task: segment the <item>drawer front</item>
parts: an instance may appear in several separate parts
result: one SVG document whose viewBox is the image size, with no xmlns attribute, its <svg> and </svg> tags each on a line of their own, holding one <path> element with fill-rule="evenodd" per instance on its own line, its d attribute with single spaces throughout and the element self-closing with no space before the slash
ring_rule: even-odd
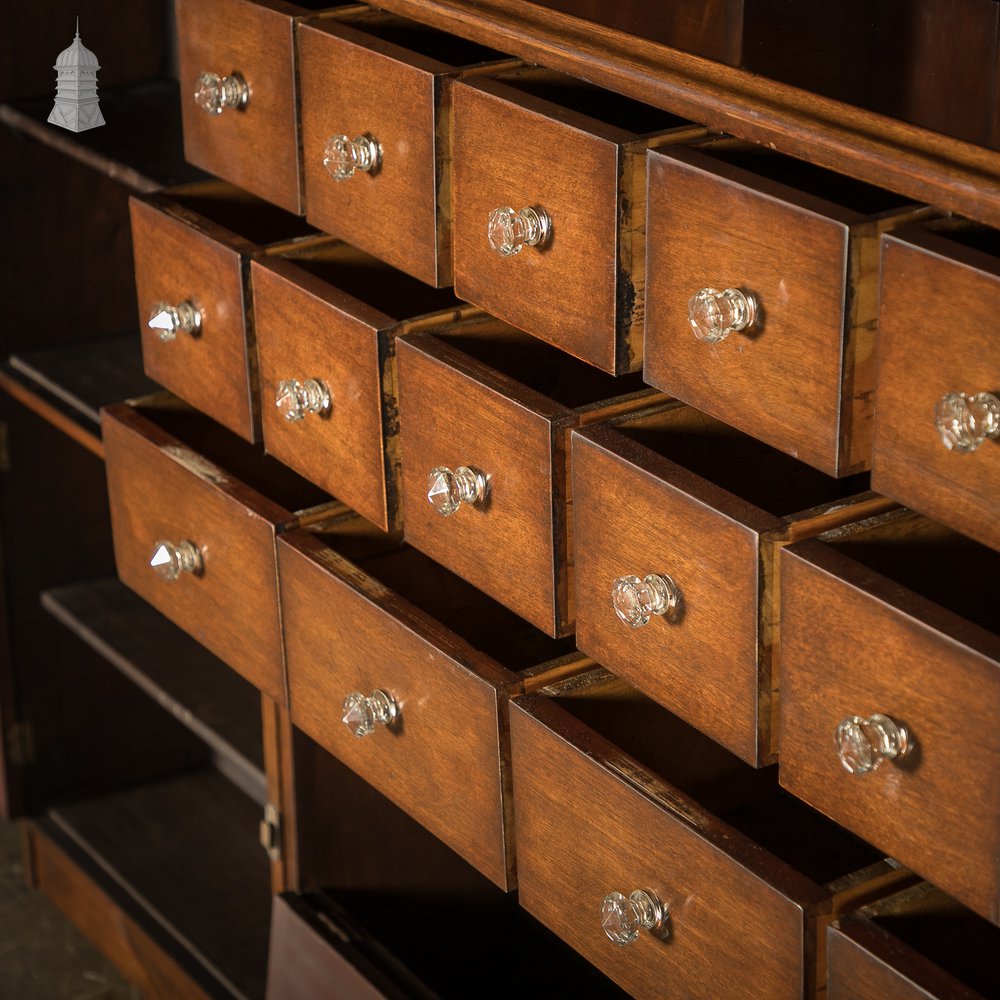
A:
<svg viewBox="0 0 1000 1000">
<path fill-rule="evenodd" d="M 251 269 L 259 367 L 263 432 L 266 451 L 386 530 L 390 527 L 386 486 L 388 465 L 382 428 L 388 417 L 383 391 L 386 367 L 392 362 L 378 328 L 392 322 L 297 268 L 274 262 L 253 262 Z M 289 421 L 275 404 L 280 381 L 318 379 L 329 392 L 331 405 L 326 413 L 309 413 L 301 420 Z"/>
<path fill-rule="evenodd" d="M 990 515 L 1000 486 L 1000 440 L 987 438 L 972 454 L 946 448 L 936 427 L 935 411 L 939 401 L 947 393 L 1000 395 L 1000 368 L 995 351 L 986 349 L 988 334 L 995 324 L 994 305 L 1000 292 L 1000 263 L 929 234 L 909 242 L 884 236 L 879 338 L 878 411 L 875 434 L 872 488 L 1000 550 L 1000 519 Z M 956 308 L 962 315 L 956 323 Z"/>
<path fill-rule="evenodd" d="M 767 181 L 689 150 L 648 154 L 647 287 L 644 378 L 648 383 L 731 424 L 832 475 L 842 474 L 840 452 L 846 285 L 848 273 L 848 227 L 845 220 L 828 215 L 815 200 L 786 188 L 780 198 Z M 712 344 L 697 339 L 688 320 L 688 299 L 702 289 L 741 289 L 755 298 L 761 312 L 753 327 Z M 871 421 L 871 399 L 866 420 Z"/>
<path fill-rule="evenodd" d="M 759 764 L 769 757 L 770 676 L 760 668 L 758 608 L 761 597 L 760 529 L 769 526 L 765 516 L 744 505 L 665 459 L 647 454 L 636 459 L 618 452 L 605 431 L 597 428 L 573 432 L 572 450 L 577 647 L 746 760 Z M 632 627 L 619 619 L 612 603 L 613 584 L 619 577 L 666 573 L 681 592 L 678 615 L 653 616 L 644 627 Z"/>
<path fill-rule="evenodd" d="M 781 561 L 782 613 L 780 650 L 781 688 L 781 782 L 788 789 L 992 921 L 1000 920 L 1000 827 L 995 820 L 1000 807 L 1000 735 L 995 724 L 1000 710 L 1000 642 L 928 603 L 884 584 L 875 593 L 873 577 L 816 543 L 808 542 L 784 550 Z M 914 746 L 909 755 L 866 774 L 849 774 L 839 763 L 834 737 L 839 723 L 853 716 L 868 717 L 879 712 L 907 728 Z"/>
<path fill-rule="evenodd" d="M 707 840 L 684 814 L 680 799 L 676 808 L 641 792 L 622 777 L 629 760 L 623 758 L 619 773 L 521 709 L 516 700 L 511 707 L 512 769 L 514 784 L 519 896 L 524 907 L 631 994 L 641 998 L 801 998 L 804 988 L 804 917 L 801 906 L 759 878 L 741 862 Z M 669 936 L 662 940 L 646 932 L 624 948 L 608 940 L 601 926 L 602 898 L 613 890 L 627 895 L 636 888 L 651 891 L 670 908 Z"/>
<path fill-rule="evenodd" d="M 331 24 L 318 27 L 302 26 L 298 33 L 301 60 L 302 130 L 308 221 L 434 286 L 451 284 L 450 245 L 438 246 L 440 181 L 446 168 L 444 147 L 437 134 L 437 115 L 449 113 L 443 99 L 446 84 L 434 71 L 445 67 L 347 26 Z M 336 181 L 324 165 L 324 151 L 330 138 L 339 135 L 373 137 L 381 151 L 376 168 Z"/>
<path fill-rule="evenodd" d="M 487 680 L 466 666 L 472 652 L 445 629 L 328 551 L 317 553 L 313 539 L 286 536 L 279 541 L 278 554 L 292 722 L 500 886 L 507 888 L 511 866 L 505 835 L 502 767 L 499 739 L 498 676 Z M 342 720 L 345 698 L 355 691 L 367 696 L 378 689 L 388 693 L 400 709 L 392 726 L 380 726 L 363 739 L 355 736 Z"/>
<path fill-rule="evenodd" d="M 247 0 L 175 0 L 178 37 L 178 56 L 185 158 L 190 162 L 294 213 L 302 212 L 295 90 L 293 17 L 288 4 Z M 243 108 L 225 107 L 217 114 L 204 111 L 194 97 L 201 75 L 208 73 L 224 78 L 240 73 L 251 92 Z"/>
<path fill-rule="evenodd" d="M 254 405 L 249 371 L 241 252 L 148 203 L 132 199 L 130 206 L 137 295 L 145 372 L 149 377 L 244 438 L 253 441 L 255 433 Z M 165 343 L 148 323 L 157 302 L 175 306 L 188 301 L 200 312 L 201 322 L 196 336 L 181 332 Z"/>
<path fill-rule="evenodd" d="M 133 416 L 125 406 L 105 411 L 102 423 L 116 565 L 122 581 L 271 698 L 284 705 L 285 697 L 274 561 L 274 525 L 283 513 L 148 422 Z M 149 565 L 156 543 L 162 540 L 176 544 L 191 540 L 200 550 L 204 570 L 199 574 L 184 572 L 175 580 L 162 579 Z"/>
<path fill-rule="evenodd" d="M 618 366 L 617 352 L 618 228 L 618 178 L 621 152 L 618 142 L 500 96 L 511 91 L 490 92 L 485 84 L 457 83 L 453 89 L 454 119 L 454 241 L 456 294 L 516 326 L 606 371 L 629 370 Z M 486 231 L 491 211 L 507 206 L 519 211 L 525 207 L 545 210 L 551 220 L 551 235 L 547 243 L 504 258 L 491 250 Z M 586 177 L 586 190 L 581 191 L 581 179 Z"/>
<path fill-rule="evenodd" d="M 569 413 L 437 341 L 425 339 L 397 341 L 400 399 L 403 519 L 406 537 L 412 544 L 550 635 L 565 634 L 573 629 L 567 618 L 567 585 L 565 457 L 560 446 L 565 431 L 556 424 Z M 454 515 L 443 518 L 427 500 L 429 472 L 438 467 L 455 469 L 464 465 L 489 477 L 485 503 L 463 504 Z"/>
</svg>

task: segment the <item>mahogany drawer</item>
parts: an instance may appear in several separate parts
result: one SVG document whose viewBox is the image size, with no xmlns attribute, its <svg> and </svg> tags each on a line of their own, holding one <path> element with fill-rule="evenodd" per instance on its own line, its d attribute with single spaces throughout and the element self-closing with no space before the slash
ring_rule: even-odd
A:
<svg viewBox="0 0 1000 1000">
<path fill-rule="evenodd" d="M 133 197 L 129 201 L 144 371 L 151 378 L 249 441 L 258 440 L 260 419 L 256 391 L 256 366 L 252 325 L 249 321 L 248 260 L 266 245 L 298 236 L 307 230 L 302 222 L 223 182 L 211 181 L 171 190 L 168 195 Z"/>
<path fill-rule="evenodd" d="M 116 567 L 122 581 L 272 699 L 286 704 L 274 556 L 274 541 L 277 531 L 300 520 L 293 511 L 319 503 L 324 495 L 276 463 L 266 459 L 203 416 L 164 396 L 103 409 L 102 425 Z M 173 579 L 153 567 L 186 541 L 198 551 L 186 572 L 178 561 Z"/>
<path fill-rule="evenodd" d="M 1000 977 L 996 960 L 1000 939 L 997 928 L 979 919 L 930 884 L 921 883 L 842 917 L 827 929 L 827 1000 L 884 1000 L 889 997 L 899 1000 L 980 1000 L 1000 994 Z"/>
<path fill-rule="evenodd" d="M 886 508 L 889 502 L 865 492 L 866 477 L 836 481 L 689 407 L 670 403 L 644 414 L 631 415 L 573 433 L 572 451 L 577 640 L 579 648 L 748 762 L 759 766 L 773 760 L 777 749 L 773 718 L 779 681 L 772 664 L 775 629 L 779 618 L 775 560 L 782 545 Z M 646 586 L 664 587 L 661 614 L 639 605 L 653 594 Z"/>
<path fill-rule="evenodd" d="M 445 325 L 474 310 L 459 303 L 450 292 L 431 289 L 343 242 L 326 239 L 252 261 L 251 272 L 265 450 L 384 529 L 398 526 L 399 445 L 394 340 L 402 333 L 428 325 Z"/>
<path fill-rule="evenodd" d="M 455 285 L 457 294 L 518 327 L 610 373 L 619 374 L 641 368 L 644 273 L 644 154 L 651 145 L 683 142 L 704 135 L 704 130 L 660 111 L 627 100 L 571 78 L 539 69 L 526 69 L 487 79 L 457 83 L 454 88 L 454 225 Z M 527 209 L 549 220 L 547 235 L 535 245 L 507 242 L 494 235 L 498 250 L 490 248 L 493 211 L 509 208 L 508 217 Z"/>
<path fill-rule="evenodd" d="M 317 9 L 334 6 L 326 0 L 175 0 L 181 105 L 185 158 L 190 162 L 290 211 L 301 215 L 303 204 L 298 128 L 296 58 L 294 31 L 297 20 Z M 228 103 L 220 105 L 216 99 L 224 81 L 228 81 Z M 212 74 L 220 80 L 207 90 L 203 87 L 203 74 Z M 210 102 L 208 111 L 204 105 L 207 96 Z"/>
<path fill-rule="evenodd" d="M 632 995 L 651 998 L 794 997 L 810 996 L 825 972 L 815 944 L 825 922 L 851 900 L 882 892 L 908 875 L 776 787 L 774 772 L 749 769 L 718 746 L 601 670 L 548 688 L 545 693 L 511 701 L 511 732 L 520 901 L 524 907 Z M 629 926 L 630 899 L 638 889 L 667 910 L 659 930 Z"/>
<path fill-rule="evenodd" d="M 423 555 L 372 528 L 354 514 L 344 514 L 319 529 L 284 534 L 277 544 L 291 721 L 503 889 L 514 885 L 513 844 L 509 829 L 509 754 L 506 743 L 506 705 L 509 694 L 577 669 L 571 643 L 549 639 Z M 347 697 L 369 698 L 382 691 L 395 707 L 361 739 L 349 723 Z"/>
<path fill-rule="evenodd" d="M 370 11 L 343 19 L 304 23 L 298 28 L 305 183 L 309 222 L 430 284 L 441 287 L 452 284 L 451 217 L 451 84 L 457 78 L 496 64 L 502 57 L 489 49 L 391 14 Z"/>
<path fill-rule="evenodd" d="M 875 426 L 873 488 L 1000 550 L 1000 521 L 991 514 L 1000 483 L 1000 400 L 1000 367 L 995 350 L 988 349 L 1000 283 L 1000 238 L 996 231 L 955 221 L 941 224 L 936 231 L 911 230 L 883 240 L 883 253 L 878 361 L 878 410 Z M 938 426 L 938 408 L 949 397 L 952 405 L 941 426 L 946 429 L 972 415 L 977 418 L 958 439 L 949 434 L 950 450 Z M 993 413 L 974 398 L 983 393 L 991 394 Z"/>
<path fill-rule="evenodd" d="M 901 197 L 749 143 L 723 139 L 694 148 L 652 152 L 648 158 L 647 287 L 645 381 L 749 433 L 833 476 L 844 476 L 870 468 L 875 379 L 875 352 L 880 234 L 929 211 L 908 204 Z"/>
<path fill-rule="evenodd" d="M 989 920 L 1000 922 L 1000 798 L 1000 734 L 995 723 L 1000 709 L 1000 651 L 994 584 L 1000 565 L 1000 555 L 932 521 L 910 512 L 897 512 L 868 524 L 789 547 L 781 559 L 782 620 L 780 642 L 781 700 L 781 781 L 786 788 L 922 875 Z M 863 759 L 869 739 L 892 738 L 892 724 L 907 730 L 909 751 L 895 759 Z M 865 720 L 859 732 L 850 720 Z M 837 753 L 842 738 L 845 764 Z"/>
<path fill-rule="evenodd" d="M 634 376 L 616 380 L 496 321 L 485 320 L 444 337 L 416 333 L 397 342 L 402 454 L 402 503 L 406 540 L 553 637 L 573 631 L 571 547 L 568 520 L 568 438 L 571 428 L 612 413 L 641 408 L 657 397 Z M 441 508 L 447 482 L 454 483 L 463 468 L 480 477 L 480 499 Z"/>
</svg>

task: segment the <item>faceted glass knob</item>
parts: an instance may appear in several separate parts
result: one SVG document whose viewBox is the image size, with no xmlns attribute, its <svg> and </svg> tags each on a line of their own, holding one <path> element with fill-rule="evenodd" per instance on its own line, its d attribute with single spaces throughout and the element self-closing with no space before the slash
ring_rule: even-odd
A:
<svg viewBox="0 0 1000 1000">
<path fill-rule="evenodd" d="M 729 334 L 751 328 L 757 317 L 757 305 L 754 297 L 734 288 L 730 288 L 720 292 L 710 288 L 703 288 L 690 298 L 688 304 L 689 322 L 697 338 L 708 343 L 714 343 L 724 340 Z"/>
<path fill-rule="evenodd" d="M 427 499 L 440 514 L 446 517 L 455 514 L 462 503 L 474 505 L 480 502 L 485 498 L 488 488 L 487 476 L 471 468 L 462 465 L 454 470 L 444 467 L 436 467 L 429 474 L 427 486 Z"/>
<path fill-rule="evenodd" d="M 946 449 L 962 453 L 972 453 L 987 439 L 1000 436 L 1000 399 L 992 393 L 984 392 L 972 396 L 961 393 L 948 392 L 938 401 L 935 413 L 936 425 Z"/>
<path fill-rule="evenodd" d="M 392 697 L 381 689 L 377 689 L 367 696 L 359 692 L 353 692 L 346 697 L 343 706 L 342 720 L 355 737 L 362 738 L 371 734 L 377 725 L 390 726 L 400 714 L 400 709 Z"/>
<path fill-rule="evenodd" d="M 602 926 L 607 937 L 616 944 L 624 946 L 630 944 L 637 939 L 641 930 L 645 929 L 661 937 L 666 935 L 667 931 L 666 923 L 669 913 L 668 907 L 661 903 L 653 893 L 647 890 L 635 890 L 627 897 L 618 892 L 610 893 L 603 898 L 601 914 Z"/>
<path fill-rule="evenodd" d="M 331 394 L 323 382 L 316 379 L 307 379 L 301 382 L 296 379 L 280 380 L 275 391 L 275 405 L 287 421 L 292 422 L 300 421 L 309 413 L 324 415 L 330 412 L 332 404 Z"/>
<path fill-rule="evenodd" d="M 679 589 L 671 577 L 665 574 L 650 574 L 640 580 L 637 576 L 627 576 L 618 578 L 614 581 L 612 591 L 612 604 L 619 618 L 628 625 L 634 628 L 642 627 L 649 623 L 653 615 L 673 617 L 678 609 L 681 595 Z"/>
<path fill-rule="evenodd" d="M 883 761 L 903 757 L 911 750 L 912 744 L 907 730 L 885 715 L 877 713 L 866 719 L 856 716 L 843 720 L 837 727 L 835 741 L 840 760 L 845 770 L 852 774 L 865 774 L 875 771 Z"/>
<path fill-rule="evenodd" d="M 155 303 L 151 309 L 147 325 L 151 329 L 156 331 L 161 342 L 169 342 L 175 339 L 178 332 L 194 335 L 200 332 L 202 318 L 199 310 L 188 300 L 175 305 L 160 301 Z"/>
<path fill-rule="evenodd" d="M 333 179 L 337 181 L 347 180 L 359 172 L 373 173 L 378 169 L 381 159 L 381 148 L 378 142 L 370 135 L 366 133 L 351 139 L 345 135 L 334 136 L 329 139 L 324 149 L 323 164 Z"/>
<path fill-rule="evenodd" d="M 544 210 L 526 207 L 519 212 L 508 206 L 495 209 L 490 213 L 488 220 L 487 234 L 490 247 L 501 257 L 515 256 L 526 246 L 543 246 L 548 239 L 551 231 L 551 219 Z"/>
<path fill-rule="evenodd" d="M 154 550 L 149 564 L 156 573 L 167 581 L 173 581 L 179 578 L 182 573 L 189 573 L 200 576 L 204 567 L 201 551 L 193 542 L 187 540 L 176 543 L 159 539 L 154 545 Z"/>
<path fill-rule="evenodd" d="M 248 104 L 250 93 L 249 87 L 242 75 L 234 70 L 229 76 L 221 77 L 213 73 L 203 73 L 197 78 L 194 96 L 195 103 L 205 112 L 212 115 L 219 115 L 225 108 L 242 109 Z"/>
</svg>

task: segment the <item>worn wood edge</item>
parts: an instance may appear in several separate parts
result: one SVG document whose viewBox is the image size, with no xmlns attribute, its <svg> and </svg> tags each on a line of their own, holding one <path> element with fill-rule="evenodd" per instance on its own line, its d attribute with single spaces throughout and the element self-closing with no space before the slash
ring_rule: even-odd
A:
<svg viewBox="0 0 1000 1000">
<path fill-rule="evenodd" d="M 128 196 L 133 231 L 137 212 L 149 215 L 154 213 L 163 216 L 216 242 L 240 255 L 251 255 L 261 252 L 260 245 L 232 231 L 171 198 L 170 193 L 182 194 L 220 187 L 224 182 L 212 180 L 183 185 L 173 188 L 160 188 L 157 193 Z"/>
<path fill-rule="evenodd" d="M 297 886 L 298 874 L 296 816 L 292 770 L 291 725 L 287 710 L 261 693 L 262 737 L 267 803 L 277 811 L 280 825 L 279 856 L 271 859 L 271 892 L 277 894 Z"/>
<path fill-rule="evenodd" d="M 575 75 L 648 104 L 883 187 L 993 225 L 1000 225 L 1000 153 L 836 101 L 736 68 L 545 8 L 537 9 L 525 0 L 381 0 L 380 7 L 456 33 L 512 55 Z"/>
<path fill-rule="evenodd" d="M 37 885 L 95 946 L 117 965 L 127 979 L 152 998 L 172 996 L 201 1000 L 217 995 L 218 983 L 203 970 L 185 968 L 183 949 L 176 942 L 157 940 L 164 933 L 134 900 L 118 889 L 50 818 L 25 822 L 30 840 Z"/>
<path fill-rule="evenodd" d="M 71 417 L 63 412 L 39 393 L 32 390 L 15 379 L 7 372 L 0 369 L 0 390 L 33 412 L 56 429 L 86 449 L 99 459 L 104 461 L 104 446 L 100 436 L 90 431 Z"/>
</svg>

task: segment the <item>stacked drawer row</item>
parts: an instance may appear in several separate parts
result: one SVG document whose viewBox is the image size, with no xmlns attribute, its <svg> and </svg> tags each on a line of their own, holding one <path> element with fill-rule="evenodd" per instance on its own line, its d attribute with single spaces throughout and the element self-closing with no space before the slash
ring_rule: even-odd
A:
<svg viewBox="0 0 1000 1000">
<path fill-rule="evenodd" d="M 904 879 L 886 852 L 996 923 L 996 803 L 969 805 L 962 773 L 995 786 L 998 641 L 988 586 L 999 540 L 981 514 L 998 470 L 990 436 L 990 355 L 961 345 L 985 326 L 998 272 L 992 235 L 951 219 L 911 228 L 933 214 L 889 195 L 481 51 L 439 63 L 445 40 L 378 13 L 339 10 L 309 21 L 302 10 L 287 17 L 287 57 L 299 63 L 301 118 L 303 160 L 293 199 L 261 189 L 312 223 L 349 243 L 310 232 L 222 183 L 133 203 L 133 228 L 147 370 L 172 391 L 292 468 L 244 477 L 231 465 L 242 444 L 204 445 L 220 432 L 170 404 L 114 408 L 104 418 L 120 575 L 290 711 L 293 721 L 458 851 L 634 994 L 798 996 L 823 972 L 816 947 L 825 923 Z M 246 63 L 247 103 L 186 126 L 189 144 L 226 121 L 218 161 L 192 156 L 222 174 L 244 138 L 259 144 L 254 100 L 265 88 Z M 334 181 L 314 148 L 336 133 L 377 138 L 377 168 Z M 899 748 L 902 727 L 909 749 L 867 775 L 847 773 L 834 747 L 855 770 L 872 732 Z M 669 916 L 627 948 L 614 947 L 644 905 L 636 889 L 669 906 Z M 420 93 L 422 105 L 386 119 L 370 103 Z M 934 337 L 958 296 L 970 320 L 947 338 Z M 348 139 L 326 157 L 363 165 L 366 145 Z M 785 795 L 775 780 L 874 846 L 868 847 Z M 866 487 L 874 453 L 874 488 L 942 521 L 898 510 Z M 313 78 L 317 94 L 358 95 L 332 110 L 309 96 Z M 194 5 L 178 4 L 182 38 L 212 38 L 185 23 Z M 362 515 L 322 501 L 312 483 Z"/>
</svg>

